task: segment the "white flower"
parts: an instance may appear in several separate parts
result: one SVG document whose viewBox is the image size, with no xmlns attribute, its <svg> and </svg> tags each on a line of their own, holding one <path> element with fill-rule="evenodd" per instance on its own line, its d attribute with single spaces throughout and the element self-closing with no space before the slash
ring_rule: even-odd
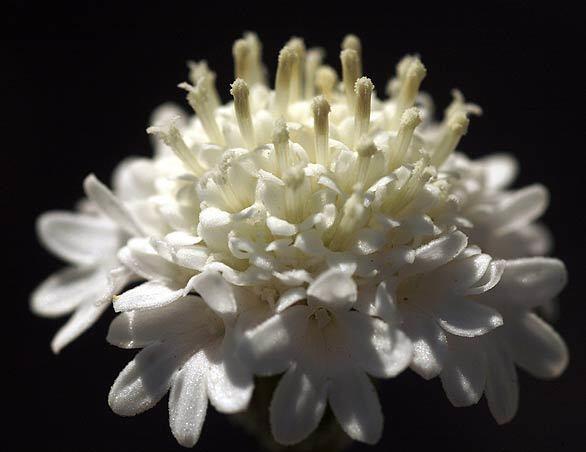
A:
<svg viewBox="0 0 586 452">
<path fill-rule="evenodd" d="M 293 444 L 302 440 L 316 428 L 323 414 L 327 401 L 344 431 L 353 439 L 373 444 L 378 442 L 382 433 L 383 417 L 376 392 L 366 373 L 382 378 L 395 376 L 409 364 L 411 357 L 411 343 L 395 325 L 352 309 L 357 297 L 357 286 L 349 273 L 333 268 L 323 273 L 304 291 L 298 291 L 288 302 L 306 299 L 306 304 L 299 304 L 284 310 L 246 333 L 247 347 L 255 372 L 262 375 L 272 375 L 286 371 L 275 391 L 270 408 L 271 429 L 275 438 L 281 444 Z"/>
<path fill-rule="evenodd" d="M 242 290 L 236 292 L 216 273 L 201 273 L 191 285 L 203 298 L 189 295 L 179 298 L 172 303 L 152 309 L 135 309 L 121 314 L 112 322 L 108 335 L 108 342 L 123 348 L 143 348 L 118 376 L 110 391 L 109 404 L 116 413 L 125 416 L 132 416 L 150 409 L 170 390 L 169 403 L 169 420 L 171 429 L 178 442 L 184 446 L 192 446 L 197 442 L 206 413 L 208 401 L 220 412 L 231 413 L 243 410 L 248 404 L 253 388 L 252 375 L 247 366 L 236 353 L 236 348 L 242 332 L 237 320 L 243 309 L 254 316 L 256 298 Z"/>
<path fill-rule="evenodd" d="M 561 338 L 532 311 L 555 297 L 566 283 L 565 269 L 560 261 L 542 258 L 502 260 L 544 254 L 549 248 L 548 234 L 534 222 L 547 206 L 547 191 L 539 185 L 511 191 L 506 189 L 517 170 L 511 157 L 498 155 L 472 162 L 455 151 L 469 127 L 469 115 L 481 112 L 457 91 L 441 122 L 434 122 L 431 98 L 418 90 L 427 71 L 416 55 L 403 58 L 387 88 L 390 98 L 380 101 L 371 80 L 364 76 L 360 41 L 354 36 L 345 37 L 340 55 L 342 78 L 322 62 L 323 52 L 294 37 L 280 50 L 273 91 L 267 84 L 258 37 L 249 33 L 234 43 L 235 80 L 230 89 L 234 101 L 223 106 L 215 87 L 215 75 L 204 62 L 190 64 L 189 83 L 180 83 L 196 115 L 187 119 L 179 109 L 165 104 L 155 114 L 148 132 L 157 138 L 154 157 L 125 163 L 115 177 L 114 194 L 92 176 L 84 182 L 93 214 L 51 214 L 39 220 L 41 237 L 48 247 L 75 266 L 45 282 L 33 297 L 33 309 L 44 315 L 78 311 L 53 345 L 56 350 L 85 330 L 112 301 L 114 310 L 121 313 L 111 325 L 108 340 L 119 347 L 143 349 L 118 377 L 110 393 L 109 403 L 117 414 L 133 415 L 151 408 L 170 388 L 170 426 L 180 445 L 192 446 L 198 440 L 209 400 L 222 413 L 245 411 L 252 395 L 254 375 L 282 374 L 269 409 L 273 436 L 281 444 L 296 444 L 315 430 L 328 403 L 344 431 L 355 440 L 375 444 L 382 434 L 382 411 L 370 377 L 392 378 L 408 367 L 426 379 L 439 376 L 449 400 L 458 407 L 473 404 L 485 393 L 496 421 L 507 422 L 517 410 L 516 363 L 539 377 L 557 377 L 567 364 L 567 352 Z M 123 292 L 130 278 L 142 282 Z"/>
</svg>

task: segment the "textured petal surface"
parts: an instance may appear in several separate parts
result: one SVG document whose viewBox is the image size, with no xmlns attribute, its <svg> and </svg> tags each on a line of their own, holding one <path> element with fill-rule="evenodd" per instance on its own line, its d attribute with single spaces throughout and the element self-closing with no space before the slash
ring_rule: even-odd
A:
<svg viewBox="0 0 586 452">
<path fill-rule="evenodd" d="M 415 257 L 413 264 L 405 268 L 402 273 L 406 275 L 428 272 L 450 261 L 466 248 L 467 242 L 467 237 L 460 230 L 431 241 L 427 244 L 422 246 L 416 250 Z"/>
<path fill-rule="evenodd" d="M 350 275 L 346 272 L 337 268 L 333 268 L 321 274 L 309 287 L 307 291 L 309 305 L 321 305 L 329 309 L 338 310 L 349 310 L 357 299 L 357 288 L 356 284 Z"/>
<path fill-rule="evenodd" d="M 150 409 L 163 397 L 170 387 L 173 375 L 187 357 L 185 350 L 179 349 L 175 343 L 156 343 L 142 350 L 121 372 L 110 389 L 108 403 L 114 412 L 123 416 L 132 416 Z"/>
<path fill-rule="evenodd" d="M 71 263 L 81 265 L 92 265 L 107 257 L 114 255 L 120 243 L 119 229 L 112 223 L 103 218 L 82 214 L 67 212 L 48 212 L 39 217 L 37 224 L 38 237 L 44 246 L 63 259 Z"/>
<path fill-rule="evenodd" d="M 495 310 L 470 299 L 453 297 L 433 307 L 433 311 L 437 318 L 438 322 L 443 329 L 454 335 L 466 337 L 473 337 L 485 334 L 493 329 L 498 327 L 503 324 L 502 316 Z"/>
<path fill-rule="evenodd" d="M 519 392 L 516 369 L 511 358 L 505 350 L 492 347 L 487 347 L 487 380 L 485 393 L 489 408 L 496 421 L 500 424 L 509 422 L 515 415 L 518 408 L 519 396 Z"/>
<path fill-rule="evenodd" d="M 162 307 L 177 300 L 183 296 L 183 289 L 171 288 L 164 284 L 156 281 L 148 281 L 115 297 L 114 304 L 114 308 L 116 312 L 122 312 L 132 310 L 150 309 Z"/>
<path fill-rule="evenodd" d="M 271 430 L 275 440 L 281 444 L 288 445 L 294 444 L 303 440 L 316 428 L 323 415 L 326 405 L 326 396 L 327 386 L 324 380 L 303 372 L 299 367 L 293 365 L 281 379 L 274 393 L 270 406 L 270 416 Z"/>
<path fill-rule="evenodd" d="M 370 444 L 378 442 L 382 434 L 383 424 L 383 417 L 382 412 L 376 391 L 370 380 L 364 372 L 356 369 L 349 369 L 348 371 L 332 379 L 328 394 L 328 399 L 333 412 L 344 431 L 353 439 Z"/>
<path fill-rule="evenodd" d="M 198 441 L 206 414 L 208 402 L 206 383 L 207 360 L 204 352 L 200 351 L 190 358 L 176 375 L 172 384 L 169 396 L 169 421 L 172 433 L 180 445 L 187 447 L 193 447 Z"/>
</svg>

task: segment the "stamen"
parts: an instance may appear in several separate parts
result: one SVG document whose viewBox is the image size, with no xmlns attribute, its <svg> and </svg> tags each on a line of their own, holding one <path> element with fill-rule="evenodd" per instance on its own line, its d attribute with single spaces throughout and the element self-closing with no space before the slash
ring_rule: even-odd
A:
<svg viewBox="0 0 586 452">
<path fill-rule="evenodd" d="M 415 128 L 421 123 L 421 116 L 419 110 L 414 107 L 405 110 L 401 118 L 398 134 L 392 144 L 388 164 L 388 171 L 392 171 L 403 164 L 407 151 L 412 139 Z"/>
<path fill-rule="evenodd" d="M 315 49 L 311 49 L 306 53 L 305 68 L 304 93 L 304 99 L 311 99 L 314 95 L 316 80 L 316 73 L 323 60 L 324 54 L 322 49 L 317 48 Z"/>
<path fill-rule="evenodd" d="M 196 176 L 200 177 L 205 171 L 199 162 L 195 154 L 190 149 L 185 142 L 180 132 L 175 125 L 173 121 L 167 126 L 152 126 L 147 129 L 147 133 L 158 136 L 166 145 L 170 147 L 177 156 Z"/>
<path fill-rule="evenodd" d="M 230 92 L 234 99 L 234 108 L 240 132 L 248 149 L 253 149 L 256 145 L 254 128 L 251 115 L 249 101 L 249 90 L 247 84 L 243 79 L 237 78 L 231 86 Z"/>
<path fill-rule="evenodd" d="M 356 143 L 360 138 L 368 133 L 370 123 L 371 103 L 371 99 L 374 86 L 371 80 L 366 77 L 362 77 L 356 81 L 354 89 L 356 96 L 355 108 L 354 127 L 354 139 Z"/>
<path fill-rule="evenodd" d="M 338 79 L 337 73 L 334 69 L 327 65 L 323 65 L 318 68 L 316 74 L 316 79 L 315 83 L 319 90 L 325 97 L 331 103 L 333 96 L 333 91 Z"/>
<path fill-rule="evenodd" d="M 343 85 L 347 100 L 348 105 L 352 110 L 354 107 L 354 99 L 355 101 L 354 86 L 356 81 L 360 76 L 359 67 L 360 65 L 358 53 L 352 49 L 346 49 L 341 51 L 340 56 L 342 67 Z"/>
<path fill-rule="evenodd" d="M 367 138 L 363 138 L 356 148 L 356 151 L 358 155 L 357 160 L 357 174 L 356 181 L 360 186 L 362 190 L 366 189 L 367 178 L 372 156 L 376 154 L 378 150 L 372 139 Z"/>
<path fill-rule="evenodd" d="M 205 81 L 200 79 L 197 84 L 193 86 L 187 83 L 182 83 L 178 85 L 180 88 L 185 89 L 188 93 L 187 98 L 189 103 L 202 123 L 203 128 L 211 141 L 218 144 L 223 145 L 224 143 L 224 138 L 215 119 L 213 106 L 211 104 Z"/>
<path fill-rule="evenodd" d="M 276 108 L 279 115 L 286 116 L 288 104 L 289 104 L 291 84 L 292 74 L 296 66 L 296 62 L 298 58 L 297 53 L 293 48 L 286 46 L 279 52 L 278 64 L 275 85 L 275 96 Z"/>
<path fill-rule="evenodd" d="M 386 200 L 385 200 L 383 208 L 387 211 L 393 214 L 398 214 L 411 202 L 430 179 L 434 176 L 436 172 L 434 168 L 429 166 L 430 160 L 428 156 L 425 156 L 416 162 L 409 178 L 399 190 L 393 191 L 390 197 Z"/>
<path fill-rule="evenodd" d="M 467 133 L 469 122 L 469 120 L 464 112 L 459 111 L 452 114 L 443 127 L 443 133 L 433 153 L 431 163 L 438 168 L 449 156 L 456 148 L 460 141 L 461 137 Z"/>
<path fill-rule="evenodd" d="M 426 74 L 426 69 L 418 57 L 410 57 L 410 60 L 405 59 L 399 64 L 398 69 L 401 73 L 399 74 L 400 80 L 400 86 L 398 94 L 396 98 L 395 112 L 389 127 L 393 130 L 398 129 L 403 112 L 414 104 L 417 95 L 419 91 L 419 87 Z"/>
<path fill-rule="evenodd" d="M 306 201 L 305 196 L 300 192 L 305 180 L 305 174 L 301 166 L 297 166 L 290 168 L 284 173 L 283 178 L 285 185 L 285 209 L 288 220 L 293 223 L 299 223 L 303 221 L 303 217 L 304 205 Z"/>
<path fill-rule="evenodd" d="M 206 85 L 206 89 L 209 94 L 212 107 L 214 110 L 221 105 L 221 101 L 215 85 L 216 79 L 216 73 L 210 70 L 206 61 L 204 60 L 198 62 L 188 61 L 189 74 L 189 78 L 193 85 L 197 84 L 200 79 L 203 79 Z"/>
<path fill-rule="evenodd" d="M 232 48 L 234 63 L 235 78 L 240 78 L 244 80 L 250 79 L 250 57 L 251 52 L 250 43 L 245 39 L 242 38 L 235 41 Z"/>
<path fill-rule="evenodd" d="M 285 121 L 281 118 L 276 121 L 275 124 L 272 137 L 277 161 L 277 168 L 280 175 L 284 175 L 289 166 L 289 155 L 290 151 L 289 146 L 289 135 Z"/>
<path fill-rule="evenodd" d="M 364 206 L 362 200 L 361 187 L 357 184 L 354 188 L 353 194 L 347 200 L 344 205 L 341 219 L 329 244 L 329 248 L 334 251 L 340 251 L 347 248 L 356 231 L 365 224 L 367 219 L 367 210 Z"/>
<path fill-rule="evenodd" d="M 313 99 L 312 104 L 312 108 L 314 121 L 315 143 L 315 151 L 316 163 L 326 166 L 329 160 L 329 114 L 331 110 L 329 104 L 324 96 L 318 96 Z"/>
<path fill-rule="evenodd" d="M 460 112 L 467 114 L 482 115 L 482 108 L 476 104 L 470 103 L 466 103 L 465 99 L 462 93 L 459 90 L 455 89 L 451 91 L 453 99 L 449 106 L 447 108 L 444 113 L 445 122 L 455 114 L 455 113 Z"/>
<path fill-rule="evenodd" d="M 250 80 L 248 82 L 251 86 L 257 83 L 265 83 L 265 77 L 264 68 L 262 62 L 262 44 L 256 34 L 252 32 L 244 32 L 244 38 L 248 44 L 249 48 L 248 69 L 248 76 Z"/>
<path fill-rule="evenodd" d="M 356 51 L 358 56 L 358 76 L 362 76 L 362 45 L 360 40 L 357 36 L 352 34 L 347 34 L 342 43 L 342 50 L 350 49 Z"/>
<path fill-rule="evenodd" d="M 294 50 L 297 55 L 292 69 L 290 87 L 290 102 L 295 102 L 301 100 L 303 93 L 303 84 L 304 68 L 306 55 L 306 51 L 304 42 L 301 38 L 293 37 L 288 42 L 286 46 Z"/>
<path fill-rule="evenodd" d="M 250 205 L 253 200 L 247 199 L 246 190 L 241 190 L 235 189 L 232 181 L 235 176 L 230 174 L 232 170 L 232 166 L 237 162 L 237 156 L 232 152 L 228 151 L 223 156 L 222 160 L 218 166 L 218 171 L 213 173 L 214 182 L 221 188 L 222 196 L 226 204 L 233 212 L 237 212 Z"/>
</svg>

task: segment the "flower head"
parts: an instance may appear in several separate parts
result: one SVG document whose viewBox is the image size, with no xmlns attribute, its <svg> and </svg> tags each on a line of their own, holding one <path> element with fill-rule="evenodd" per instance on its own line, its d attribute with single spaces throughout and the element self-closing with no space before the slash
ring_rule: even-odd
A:
<svg viewBox="0 0 586 452">
<path fill-rule="evenodd" d="M 170 390 L 168 421 L 180 445 L 191 446 L 198 440 L 209 401 L 219 412 L 231 413 L 245 410 L 252 396 L 255 376 L 282 375 L 270 405 L 271 430 L 278 443 L 298 443 L 316 429 L 328 404 L 343 430 L 354 440 L 375 444 L 382 434 L 383 415 L 371 378 L 392 378 L 408 367 L 426 379 L 439 376 L 449 400 L 456 406 L 475 404 L 484 393 L 497 422 L 509 421 L 517 408 L 516 363 L 539 377 L 559 376 L 567 364 L 567 351 L 560 337 L 532 311 L 558 295 L 567 280 L 561 261 L 531 256 L 543 254 L 550 243 L 542 227 L 533 224 L 547 206 L 547 191 L 538 185 L 515 191 L 505 190 L 516 170 L 511 157 L 495 156 L 473 162 L 456 151 L 479 107 L 466 102 L 457 90 L 440 123 L 433 120 L 429 97 L 419 91 L 428 71 L 418 56 L 409 55 L 400 61 L 383 101 L 365 72 L 360 40 L 351 34 L 344 39 L 340 53 L 341 75 L 323 63 L 323 51 L 307 47 L 301 38 L 291 38 L 279 52 L 273 88 L 268 87 L 259 38 L 249 32 L 233 46 L 235 78 L 229 90 L 233 100 L 223 105 L 215 85 L 216 77 L 205 62 L 190 63 L 189 82 L 179 84 L 196 116 L 186 117 L 171 105 L 160 108 L 147 132 L 157 138 L 155 157 L 126 164 L 119 172 L 113 193 L 92 176 L 84 182 L 92 213 L 48 214 L 38 222 L 41 238 L 53 252 L 75 265 L 44 283 L 33 295 L 33 310 L 46 316 L 78 309 L 53 346 L 57 350 L 85 330 L 110 303 L 119 314 L 111 325 L 107 340 L 120 347 L 142 349 L 121 373 L 110 390 L 109 405 L 120 415 L 134 415 L 151 408 Z M 130 281 L 142 283 L 123 291 Z"/>
</svg>

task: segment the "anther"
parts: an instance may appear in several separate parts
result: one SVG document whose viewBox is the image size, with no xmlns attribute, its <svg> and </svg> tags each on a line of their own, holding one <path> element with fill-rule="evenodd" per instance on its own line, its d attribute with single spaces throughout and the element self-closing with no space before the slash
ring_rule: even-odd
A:
<svg viewBox="0 0 586 452">
<path fill-rule="evenodd" d="M 249 96 L 249 90 L 247 84 L 243 79 L 237 78 L 231 86 L 230 92 L 234 99 L 234 105 L 235 113 L 240 132 L 245 143 L 248 149 L 252 149 L 256 146 L 254 128 L 250 111 Z"/>
<path fill-rule="evenodd" d="M 348 247 L 357 230 L 365 224 L 367 219 L 367 209 L 363 206 L 361 186 L 357 183 L 353 190 L 353 193 L 345 202 L 342 213 L 342 217 L 329 244 L 329 248 L 334 251 L 340 251 Z"/>
<path fill-rule="evenodd" d="M 216 73 L 210 70 L 206 61 L 204 60 L 198 62 L 188 61 L 189 74 L 189 78 L 193 85 L 197 84 L 201 79 L 206 86 L 206 90 L 209 94 L 209 98 L 211 103 L 211 106 L 214 110 L 220 106 L 221 102 L 215 85 L 216 79 Z"/>
<path fill-rule="evenodd" d="M 314 98 L 312 102 L 312 109 L 314 121 L 315 145 L 315 151 L 316 163 L 326 166 L 329 160 L 329 121 L 330 105 L 323 95 Z"/>
<path fill-rule="evenodd" d="M 246 80 L 250 78 L 250 60 L 251 52 L 250 43 L 246 39 L 242 38 L 235 41 L 233 45 L 232 51 L 234 60 L 234 70 L 236 78 L 240 78 Z"/>
<path fill-rule="evenodd" d="M 297 57 L 294 61 L 291 74 L 290 91 L 290 102 L 295 102 L 301 100 L 303 93 L 303 82 L 306 53 L 305 43 L 302 38 L 294 37 L 287 42 L 286 46 L 294 50 L 297 56 Z"/>
<path fill-rule="evenodd" d="M 433 153 L 431 162 L 434 166 L 439 167 L 457 147 L 461 139 L 467 132 L 469 120 L 464 112 L 459 111 L 452 114 L 443 127 L 443 131 L 440 139 Z"/>
<path fill-rule="evenodd" d="M 211 141 L 218 144 L 223 145 L 224 143 L 224 138 L 215 119 L 213 106 L 206 88 L 206 84 L 204 80 L 200 79 L 197 84 L 193 86 L 187 83 L 182 83 L 178 85 L 180 88 L 185 89 L 188 93 L 187 98 L 189 103 L 200 120 L 205 131 Z"/>
<path fill-rule="evenodd" d="M 342 45 L 342 50 L 350 49 L 355 51 L 358 56 L 358 76 L 362 76 L 362 45 L 360 40 L 357 36 L 352 34 L 347 34 L 343 40 Z"/>
<path fill-rule="evenodd" d="M 314 95 L 316 80 L 316 73 L 323 60 L 324 54 L 323 50 L 318 48 L 307 50 L 305 64 L 304 87 L 304 99 L 311 99 Z"/>
<path fill-rule="evenodd" d="M 419 87 L 427 72 L 425 67 L 418 57 L 409 57 L 409 59 L 405 59 L 398 65 L 400 86 L 395 101 L 395 112 L 390 124 L 391 129 L 398 129 L 402 115 L 405 110 L 413 106 L 419 91 Z"/>
<path fill-rule="evenodd" d="M 288 106 L 290 98 L 290 96 L 292 73 L 296 66 L 296 62 L 298 58 L 297 53 L 293 48 L 286 46 L 279 53 L 277 70 L 275 84 L 275 98 L 277 113 L 282 116 L 286 116 Z"/>
<path fill-rule="evenodd" d="M 353 110 L 355 97 L 354 94 L 354 85 L 356 81 L 360 76 L 359 67 L 360 66 L 358 53 L 352 49 L 346 49 L 341 51 L 340 56 L 342 67 L 342 76 L 344 89 L 349 107 Z"/>
<path fill-rule="evenodd" d="M 316 75 L 315 84 L 318 88 L 321 94 L 323 94 L 328 101 L 332 102 L 333 92 L 334 88 L 337 82 L 338 78 L 337 74 L 335 70 L 329 66 L 324 65 L 317 68 Z"/>
<path fill-rule="evenodd" d="M 370 123 L 371 103 L 371 99 L 374 86 L 371 80 L 366 77 L 361 77 L 356 81 L 354 89 L 356 97 L 355 106 L 354 129 L 354 139 L 356 143 L 360 138 L 368 133 Z"/>
<path fill-rule="evenodd" d="M 401 118 L 398 134 L 392 144 L 388 162 L 388 170 L 392 171 L 403 164 L 416 127 L 421 123 L 421 116 L 419 110 L 414 107 L 405 110 Z"/>
<path fill-rule="evenodd" d="M 357 174 L 356 181 L 365 191 L 369 169 L 372 158 L 378 151 L 378 150 L 372 139 L 367 138 L 363 138 L 356 147 L 356 151 L 358 155 L 357 160 Z"/>
<path fill-rule="evenodd" d="M 289 166 L 289 135 L 285 121 L 281 118 L 276 121 L 273 131 L 272 139 L 275 151 L 277 161 L 277 165 L 280 175 L 284 175 Z"/>
</svg>

